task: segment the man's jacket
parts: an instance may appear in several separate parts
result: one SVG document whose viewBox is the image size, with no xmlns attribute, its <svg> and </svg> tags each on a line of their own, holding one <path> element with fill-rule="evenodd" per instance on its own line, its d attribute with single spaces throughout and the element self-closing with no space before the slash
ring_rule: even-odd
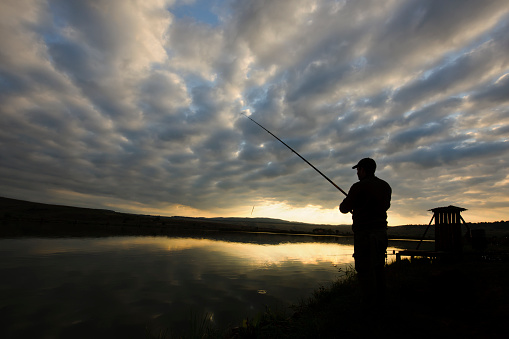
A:
<svg viewBox="0 0 509 339">
<path fill-rule="evenodd" d="M 389 209 L 390 205 L 392 190 L 389 184 L 383 180 L 373 175 L 365 178 L 352 185 L 347 196 L 340 205 L 340 212 L 345 213 L 352 212 L 353 217 L 353 232 L 364 230 L 386 228 L 387 224 L 387 215 L 386 211 Z"/>
</svg>

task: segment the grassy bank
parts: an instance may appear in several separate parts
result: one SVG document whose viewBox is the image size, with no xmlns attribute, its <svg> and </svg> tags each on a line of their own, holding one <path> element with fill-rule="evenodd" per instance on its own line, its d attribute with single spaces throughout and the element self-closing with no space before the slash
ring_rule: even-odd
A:
<svg viewBox="0 0 509 339">
<path fill-rule="evenodd" d="M 506 323 L 509 316 L 509 261 L 493 255 L 489 260 L 478 257 L 455 262 L 432 261 L 425 259 L 404 260 L 387 265 L 387 287 L 388 301 L 382 311 L 369 313 L 360 303 L 361 298 L 356 276 L 353 271 L 347 273 L 347 278 L 317 289 L 313 295 L 287 310 L 266 310 L 253 319 L 246 319 L 244 323 L 235 328 L 227 330 L 214 329 L 203 322 L 187 338 L 359 338 L 376 337 L 399 338 L 428 338 L 437 336 L 463 338 L 507 338 Z"/>
<path fill-rule="evenodd" d="M 282 331 L 286 337 L 315 338 L 358 338 L 371 336 L 397 338 L 428 338 L 438 335 L 467 338 L 499 338 L 506 337 L 506 322 L 509 315 L 509 295 L 507 288 L 509 281 L 509 272 L 506 262 L 486 262 L 473 260 L 456 263 L 432 263 L 428 260 L 415 260 L 395 263 L 387 267 L 388 301 L 383 311 L 378 314 L 369 313 L 359 304 L 360 297 L 357 283 L 355 277 L 315 293 L 315 298 L 301 308 L 288 322 L 288 330 Z"/>
</svg>

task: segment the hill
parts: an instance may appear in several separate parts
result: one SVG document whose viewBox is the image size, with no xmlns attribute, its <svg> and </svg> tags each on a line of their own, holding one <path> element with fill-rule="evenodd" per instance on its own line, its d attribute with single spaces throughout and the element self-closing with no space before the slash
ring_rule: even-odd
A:
<svg viewBox="0 0 509 339">
<path fill-rule="evenodd" d="M 350 225 L 329 225 L 301 223 L 269 218 L 198 218 L 177 216 L 169 217 L 135 214 L 122 213 L 111 210 L 86 208 L 39 203 L 0 197 L 0 236 L 6 237 L 19 236 L 95 236 L 118 235 L 152 235 L 171 234 L 175 235 L 215 231 L 265 232 L 278 233 L 326 235 L 337 235 L 348 236 L 352 234 Z M 405 238 L 419 239 L 425 234 L 425 239 L 434 239 L 434 225 L 430 226 L 426 233 L 427 225 L 404 225 L 388 227 L 388 232 L 390 239 Z M 507 237 L 509 233 L 509 222 L 467 224 L 472 229 L 485 229 L 488 237 Z"/>
<path fill-rule="evenodd" d="M 115 235 L 142 235 L 181 234 L 215 231 L 271 232 L 298 234 L 300 233 L 309 234 L 317 233 L 325 234 L 325 228 L 334 229 L 326 231 L 335 234 L 343 234 L 348 235 L 351 227 L 347 225 L 333 226 L 308 224 L 268 218 L 197 218 L 177 216 L 170 217 L 122 213 L 104 209 L 95 209 L 58 205 L 39 203 L 0 197 L 0 236 L 92 236 Z"/>
</svg>

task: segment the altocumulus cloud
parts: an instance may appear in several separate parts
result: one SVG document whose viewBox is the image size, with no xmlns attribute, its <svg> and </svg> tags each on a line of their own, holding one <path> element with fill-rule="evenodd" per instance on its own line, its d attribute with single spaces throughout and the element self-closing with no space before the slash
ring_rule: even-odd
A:
<svg viewBox="0 0 509 339">
<path fill-rule="evenodd" d="M 437 0 L 433 1 L 249 0 L 183 1 L 147 0 L 132 1 L 96 0 L 66 1 L 2 0 L 0 15 L 0 182 L 1 196 L 54 203 L 107 208 L 138 213 L 201 216 L 249 216 L 255 205 L 257 215 L 312 222 L 349 223 L 349 218 L 336 212 L 342 195 L 291 152 L 239 113 L 251 114 L 346 190 L 357 179 L 351 167 L 362 157 L 371 156 L 378 161 L 378 175 L 391 183 L 394 193 L 389 223 L 427 223 L 427 209 L 452 203 L 469 209 L 466 218 L 472 221 L 509 220 L 509 139 L 509 7 L 507 1 Z"/>
</svg>

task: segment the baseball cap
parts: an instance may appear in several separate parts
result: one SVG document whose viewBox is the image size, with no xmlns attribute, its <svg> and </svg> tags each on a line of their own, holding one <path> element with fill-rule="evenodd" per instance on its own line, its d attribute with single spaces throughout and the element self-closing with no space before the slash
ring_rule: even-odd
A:
<svg viewBox="0 0 509 339">
<path fill-rule="evenodd" d="M 356 165 L 352 167 L 354 169 L 359 168 L 363 168 L 369 172 L 373 172 L 374 173 L 376 169 L 376 163 L 373 159 L 369 158 L 363 158 Z"/>
</svg>

